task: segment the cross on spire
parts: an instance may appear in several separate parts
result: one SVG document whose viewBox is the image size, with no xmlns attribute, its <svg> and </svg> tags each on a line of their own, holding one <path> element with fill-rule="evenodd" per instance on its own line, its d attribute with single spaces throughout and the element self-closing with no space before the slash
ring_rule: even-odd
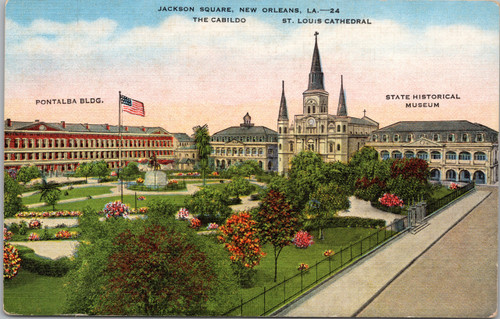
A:
<svg viewBox="0 0 500 319">
<path fill-rule="evenodd" d="M 364 116 L 365 118 L 366 115 L 366 109 L 363 110 Z"/>
</svg>

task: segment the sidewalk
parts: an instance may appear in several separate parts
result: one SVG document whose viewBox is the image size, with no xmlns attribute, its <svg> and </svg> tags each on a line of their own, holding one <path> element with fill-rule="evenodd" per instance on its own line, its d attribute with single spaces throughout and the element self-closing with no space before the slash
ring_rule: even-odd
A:
<svg viewBox="0 0 500 319">
<path fill-rule="evenodd" d="M 406 233 L 383 247 L 378 251 L 362 260 L 342 274 L 331 279 L 275 314 L 276 316 L 315 317 L 329 317 L 333 316 L 346 317 L 351 317 L 364 307 L 366 303 L 414 261 L 456 223 L 489 195 L 491 191 L 479 190 L 467 195 L 461 200 L 442 211 L 429 220 L 429 226 L 414 235 L 410 233 Z"/>
</svg>

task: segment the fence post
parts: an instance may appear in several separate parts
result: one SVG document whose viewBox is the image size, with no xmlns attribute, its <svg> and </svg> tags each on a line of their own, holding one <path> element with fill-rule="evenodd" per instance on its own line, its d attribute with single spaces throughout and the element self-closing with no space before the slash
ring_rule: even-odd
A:
<svg viewBox="0 0 500 319">
<path fill-rule="evenodd" d="M 285 287 L 286 283 L 286 278 L 284 275 L 283 285 L 283 289 L 284 295 L 283 304 L 285 303 L 286 299 L 286 285 Z"/>
<path fill-rule="evenodd" d="M 319 281 L 318 280 L 318 260 L 316 263 L 316 281 L 315 282 Z"/>
<path fill-rule="evenodd" d="M 301 270 L 301 294 L 303 290 L 303 270 Z"/>
<path fill-rule="evenodd" d="M 263 296 L 264 300 L 263 304 L 265 305 L 263 305 L 264 311 L 262 315 L 264 315 L 266 312 L 266 288 L 264 285 L 264 294 Z"/>
</svg>

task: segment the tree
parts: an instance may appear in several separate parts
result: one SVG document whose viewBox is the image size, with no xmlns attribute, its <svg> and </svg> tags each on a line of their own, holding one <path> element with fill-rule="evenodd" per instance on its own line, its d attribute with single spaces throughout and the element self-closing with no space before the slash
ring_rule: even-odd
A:
<svg viewBox="0 0 500 319">
<path fill-rule="evenodd" d="M 311 196 L 310 200 L 308 203 L 307 211 L 312 214 L 315 223 L 319 228 L 319 236 L 322 241 L 324 239 L 323 226 L 327 220 L 335 216 L 338 211 L 347 209 L 351 206 L 349 200 L 344 190 L 340 187 L 332 183 L 321 185 Z"/>
<path fill-rule="evenodd" d="M 84 177 L 86 178 L 86 182 L 88 182 L 88 177 L 93 175 L 93 170 L 94 162 L 88 162 L 86 163 L 80 163 L 76 170 L 75 175 L 75 176 Z"/>
<path fill-rule="evenodd" d="M 246 212 L 240 212 L 227 219 L 226 223 L 219 228 L 221 232 L 219 238 L 224 244 L 226 249 L 230 254 L 230 259 L 235 267 L 233 267 L 241 285 L 246 287 L 251 286 L 254 273 L 253 268 L 259 264 L 261 259 L 265 254 L 262 250 L 260 240 L 257 233 L 256 222 L 251 219 L 250 213 Z"/>
<path fill-rule="evenodd" d="M 60 198 L 61 196 L 61 190 L 57 188 L 52 188 L 50 189 L 49 189 L 42 194 L 40 199 L 44 201 L 47 205 L 52 205 L 54 211 L 55 209 L 55 205 Z"/>
<path fill-rule="evenodd" d="M 231 195 L 237 197 L 238 199 L 240 195 L 247 195 L 251 193 L 254 188 L 253 186 L 248 180 L 241 177 L 235 177 L 230 183 L 226 184 L 225 188 L 227 192 Z"/>
<path fill-rule="evenodd" d="M 291 208 L 283 193 L 270 190 L 262 201 L 260 208 L 254 217 L 259 234 L 263 244 L 270 243 L 274 249 L 274 264 L 275 268 L 274 275 L 274 283 L 277 279 L 278 258 L 281 252 L 284 247 L 290 245 L 298 228 L 298 218 Z"/>
<path fill-rule="evenodd" d="M 15 214 L 23 210 L 24 206 L 22 200 L 20 196 L 22 193 L 23 187 L 15 180 L 4 170 L 4 217 L 10 217 L 15 216 Z"/>
<path fill-rule="evenodd" d="M 194 128 L 195 134 L 195 144 L 198 151 L 199 159 L 199 163 L 200 169 L 202 173 L 203 183 L 204 187 L 206 183 L 206 174 L 209 167 L 209 157 L 211 153 L 210 136 L 208 131 L 208 127 L 206 124 L 202 126 L 198 126 Z"/>
<path fill-rule="evenodd" d="M 154 222 L 159 222 L 164 219 L 170 219 L 174 218 L 177 212 L 177 207 L 165 200 L 161 199 L 156 199 L 158 200 L 153 200 L 149 203 L 148 208 L 147 218 Z"/>
<path fill-rule="evenodd" d="M 211 265 L 207 256 L 188 240 L 182 233 L 157 225 L 145 227 L 140 233 L 132 233 L 129 229 L 118 236 L 114 243 L 115 251 L 108 260 L 107 270 L 109 274 L 108 284 L 104 288 L 104 294 L 96 305 L 97 313 L 117 315 L 145 315 L 149 316 L 170 315 L 192 315 L 202 313 L 210 296 L 212 287 L 217 275 Z"/>
<path fill-rule="evenodd" d="M 292 165 L 289 174 L 290 189 L 293 193 L 293 197 L 290 197 L 292 201 L 292 205 L 295 210 L 300 211 L 304 208 L 309 200 L 310 194 L 314 193 L 321 184 L 326 182 L 325 175 L 325 168 L 324 163 L 318 154 L 310 151 L 302 151 L 292 159 Z"/>
<path fill-rule="evenodd" d="M 136 162 L 130 162 L 121 172 L 121 177 L 125 180 L 132 180 L 136 178 L 136 177 L 140 175 L 140 171 Z"/>
<path fill-rule="evenodd" d="M 229 206 L 229 198 L 227 193 L 210 187 L 205 187 L 191 196 L 187 201 L 186 206 L 191 213 L 198 216 L 198 218 L 205 220 L 209 219 L 216 220 L 223 220 L 231 214 L 231 209 Z"/>
<path fill-rule="evenodd" d="M 107 164 L 104 160 L 100 160 L 102 161 L 94 162 L 93 163 L 91 173 L 92 175 L 100 177 L 99 178 L 99 180 L 101 180 L 105 177 L 109 175 L 111 170 L 109 168 Z"/>
<path fill-rule="evenodd" d="M 20 168 L 17 174 L 16 180 L 25 184 L 29 182 L 33 179 L 40 178 L 41 174 L 37 167 L 33 165 L 29 166 L 24 166 Z"/>
</svg>

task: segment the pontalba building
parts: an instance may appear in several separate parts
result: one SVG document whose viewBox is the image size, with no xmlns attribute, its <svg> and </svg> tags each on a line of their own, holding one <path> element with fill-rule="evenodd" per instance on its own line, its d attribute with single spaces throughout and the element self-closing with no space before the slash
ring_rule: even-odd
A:
<svg viewBox="0 0 500 319">
<path fill-rule="evenodd" d="M 382 159 L 395 158 L 411 158 L 416 157 L 428 161 L 432 180 L 438 181 L 463 182 L 474 181 L 478 184 L 495 184 L 498 180 L 498 132 L 484 125 L 463 120 L 453 121 L 401 121 L 380 129 L 373 132 L 367 145 L 375 148 Z"/>
<path fill-rule="evenodd" d="M 238 162 L 242 162 L 248 160 L 254 160 L 258 162 L 261 168 L 265 171 L 276 171 L 278 167 L 278 154 L 277 149 L 278 135 L 276 131 L 263 126 L 255 126 L 251 121 L 251 116 L 247 113 L 243 119 L 243 123 L 238 126 L 232 126 L 216 133 L 211 136 L 212 158 L 217 169 L 224 169 Z"/>
<path fill-rule="evenodd" d="M 348 112 L 344 89 L 342 75 L 336 115 L 329 114 L 329 94 L 325 89 L 317 38 L 318 33 L 315 33 L 315 42 L 307 89 L 303 94 L 303 114 L 295 115 L 294 120 L 290 126 L 283 82 L 282 93 L 278 119 L 278 172 L 287 173 L 290 167 L 290 161 L 296 153 L 305 150 L 310 150 L 319 154 L 325 162 L 340 161 L 346 162 L 355 152 L 364 146 L 372 131 L 378 129 L 379 124 L 365 115 L 361 118 L 348 116 Z"/>
<path fill-rule="evenodd" d="M 118 126 L 106 124 L 68 123 L 64 121 L 53 123 L 39 121 L 29 122 L 12 121 L 8 118 L 5 122 L 4 155 L 4 167 L 18 169 L 24 165 L 35 165 L 44 172 L 61 173 L 75 170 L 79 163 L 100 160 L 104 160 L 110 168 L 119 168 L 119 148 L 120 138 Z M 174 145 L 172 135 L 164 129 L 160 127 L 122 126 L 122 157 L 123 163 L 130 161 L 136 161 L 141 158 L 149 158 L 154 155 L 160 161 L 171 162 L 174 158 Z"/>
</svg>

